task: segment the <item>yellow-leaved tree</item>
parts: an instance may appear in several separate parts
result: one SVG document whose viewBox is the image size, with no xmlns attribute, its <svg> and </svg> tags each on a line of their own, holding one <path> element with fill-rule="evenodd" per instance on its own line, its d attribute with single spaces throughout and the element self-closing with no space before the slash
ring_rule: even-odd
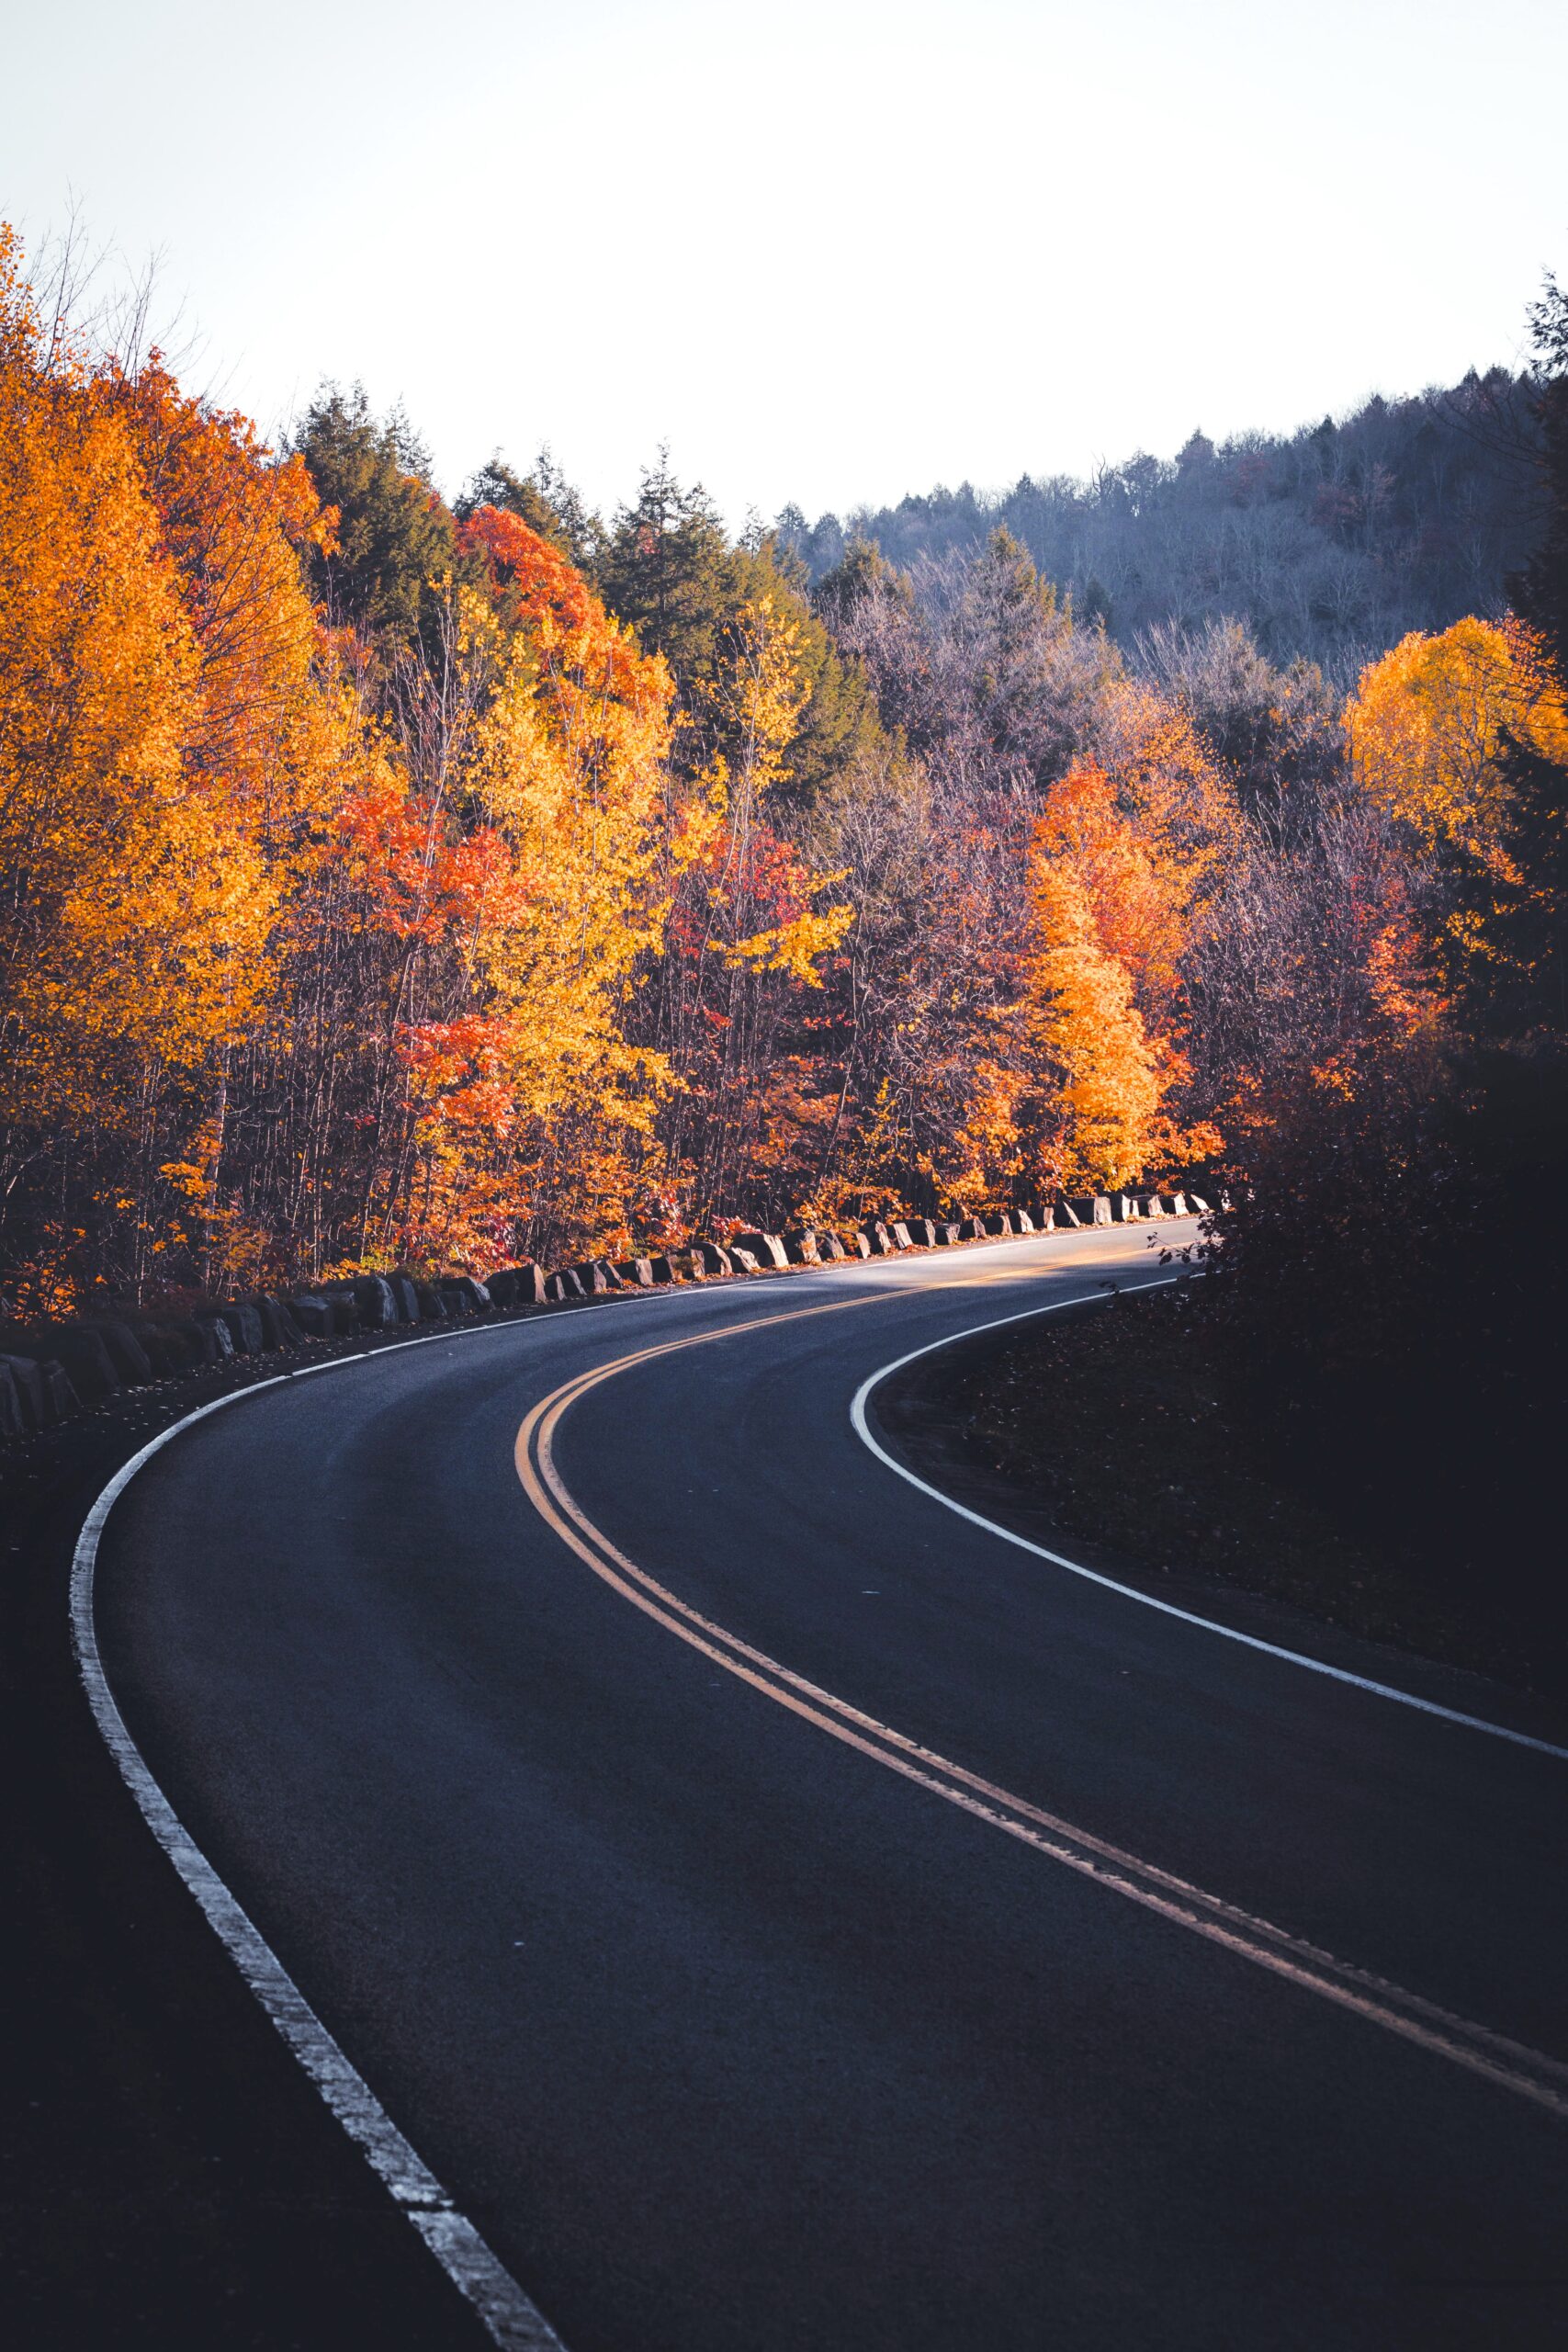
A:
<svg viewBox="0 0 1568 2352">
<path fill-rule="evenodd" d="M 513 515 L 483 507 L 465 526 L 464 551 L 488 567 L 491 594 L 454 591 L 452 655 L 471 716 L 451 741 L 439 807 L 413 808 L 403 795 L 363 834 L 373 873 L 396 886 L 444 959 L 447 981 L 400 1019 L 399 1035 L 416 1124 L 414 1181 L 391 1238 L 400 1249 L 473 1261 L 555 1236 L 604 1248 L 625 1242 L 634 1219 L 636 1193 L 657 1179 L 653 1114 L 670 1080 L 662 1056 L 627 1039 L 627 1014 L 639 964 L 660 942 L 666 907 L 657 866 L 670 732 L 671 677 L 661 659 L 646 656 L 557 549 Z"/>
<path fill-rule="evenodd" d="M 1568 708 L 1530 630 L 1512 617 L 1499 623 L 1466 616 L 1436 636 L 1414 632 L 1364 671 L 1345 713 L 1354 774 L 1368 797 L 1407 827 L 1426 850 L 1451 843 L 1484 859 L 1495 856 L 1508 796 L 1501 755 L 1506 734 L 1558 764 L 1568 763 Z"/>
</svg>

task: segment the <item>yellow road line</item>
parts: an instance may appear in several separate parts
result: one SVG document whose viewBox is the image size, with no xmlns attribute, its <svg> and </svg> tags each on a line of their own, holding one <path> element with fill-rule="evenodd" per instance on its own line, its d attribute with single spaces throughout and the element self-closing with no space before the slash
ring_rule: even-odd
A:
<svg viewBox="0 0 1568 2352">
<path fill-rule="evenodd" d="M 605 1382 L 668 1354 L 905 1295 L 901 1290 L 752 1318 L 630 1351 L 567 1382 L 534 1407 L 520 1427 L 513 1453 L 519 1479 L 533 1507 L 561 1541 L 607 1586 L 666 1630 L 776 1704 L 891 1771 L 1113 1892 L 1258 1965 L 1557 2114 L 1568 2117 L 1568 2066 L 1357 1967 L 1015 1796 L 820 1688 L 699 1612 L 632 1561 L 593 1523 L 568 1488 L 553 1459 L 554 1437 L 570 1407 Z"/>
</svg>

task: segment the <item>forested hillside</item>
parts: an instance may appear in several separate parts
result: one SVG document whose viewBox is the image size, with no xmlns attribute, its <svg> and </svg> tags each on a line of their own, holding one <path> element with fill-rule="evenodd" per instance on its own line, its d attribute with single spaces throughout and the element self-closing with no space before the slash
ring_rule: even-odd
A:
<svg viewBox="0 0 1568 2352">
<path fill-rule="evenodd" d="M 1008 529 L 1086 620 L 1100 616 L 1125 650 L 1168 625 L 1188 629 L 1219 618 L 1240 620 L 1275 661 L 1308 657 L 1343 679 L 1413 629 L 1439 630 L 1462 615 L 1496 616 L 1507 603 L 1506 580 L 1529 554 L 1536 437 L 1526 381 L 1497 368 L 1449 389 L 1391 401 L 1377 396 L 1343 419 L 1325 418 L 1288 436 L 1249 432 L 1217 445 L 1197 430 L 1171 462 L 1140 453 L 1086 481 L 1023 477 L 1008 492 L 982 493 L 967 484 L 906 497 L 895 507 L 822 516 L 813 525 L 794 506 L 779 516 L 778 533 L 818 580 L 837 566 L 852 539 L 871 540 L 899 569 L 974 552 L 998 525 Z"/>
<path fill-rule="evenodd" d="M 1538 446 L 1563 380 L 1560 300 L 1542 304 L 1534 378 L 1473 389 L 1473 435 L 1429 402 L 1253 453 L 1192 448 L 1168 475 L 1081 494 L 1099 547 L 1164 548 L 1161 562 L 1095 556 L 1115 628 L 1031 551 L 1017 503 L 919 551 L 853 538 L 813 581 L 785 533 L 730 537 L 705 496 L 658 462 L 615 515 L 592 514 L 546 458 L 525 476 L 498 457 L 448 505 L 408 424 L 327 386 L 277 453 L 245 421 L 187 394 L 157 355 L 133 362 L 49 322 L 9 239 L 0 288 L 0 534 L 8 603 L 0 661 L 0 1289 L 20 1310 L 367 1268 L 659 1246 L 730 1224 L 961 1211 L 1207 1168 L 1287 1197 L 1304 1166 L 1464 1190 L 1437 1105 L 1464 1103 L 1481 1039 L 1550 1093 L 1561 1029 L 1559 786 L 1568 756 L 1561 635 L 1539 567 L 1515 614 L 1499 607 L 1501 571 L 1562 526 L 1553 479 L 1487 436 L 1500 409 Z M 1297 557 L 1304 546 L 1364 582 L 1425 622 L 1343 684 L 1299 650 L 1325 629 L 1342 653 L 1359 605 L 1321 620 Z M 1179 515 L 1247 559 L 1252 603 L 1180 553 Z"/>
</svg>

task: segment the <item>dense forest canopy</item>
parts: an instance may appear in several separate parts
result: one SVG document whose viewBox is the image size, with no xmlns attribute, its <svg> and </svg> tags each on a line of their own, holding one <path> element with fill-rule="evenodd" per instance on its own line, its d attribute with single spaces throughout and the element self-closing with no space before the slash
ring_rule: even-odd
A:
<svg viewBox="0 0 1568 2352">
<path fill-rule="evenodd" d="M 1534 322 L 1536 366 L 1295 435 L 1134 462 L 1089 486 L 1022 484 L 1005 500 L 932 499 L 807 534 L 796 516 L 736 536 L 661 455 L 616 513 L 596 515 L 545 454 L 524 472 L 499 452 L 448 504 L 411 422 L 326 384 L 276 452 L 241 417 L 186 392 L 159 355 L 125 356 L 51 319 L 8 235 L 0 248 L 0 531 L 8 597 L 0 667 L 0 1290 L 24 1311 L 352 1271 L 667 1246 L 695 1231 L 981 1209 L 1198 1171 L 1257 1193 L 1229 1254 L 1285 1288 L 1312 1253 L 1268 1221 L 1314 1170 L 1365 1208 L 1416 1179 L 1430 1201 L 1482 1200 L 1500 1168 L 1545 1167 L 1563 1091 L 1563 304 L 1550 287 Z M 1382 1294 L 1422 1263 L 1409 1215 L 1379 1263 Z"/>
<path fill-rule="evenodd" d="M 1376 396 L 1339 421 L 1328 416 L 1289 435 L 1246 433 L 1217 445 L 1198 430 L 1169 462 L 1141 453 L 1085 481 L 1023 478 L 1004 492 L 939 487 L 889 507 L 808 520 L 794 506 L 778 517 L 777 533 L 817 582 L 836 569 L 853 540 L 870 541 L 897 568 L 975 551 L 998 525 L 1007 529 L 1086 620 L 1099 616 L 1129 650 L 1151 629 L 1238 619 L 1274 661 L 1308 657 L 1342 680 L 1412 630 L 1438 631 L 1466 613 L 1495 616 L 1507 603 L 1506 581 L 1526 560 L 1532 546 L 1537 435 L 1527 379 L 1495 368 L 1449 389 L 1391 401 Z"/>
</svg>

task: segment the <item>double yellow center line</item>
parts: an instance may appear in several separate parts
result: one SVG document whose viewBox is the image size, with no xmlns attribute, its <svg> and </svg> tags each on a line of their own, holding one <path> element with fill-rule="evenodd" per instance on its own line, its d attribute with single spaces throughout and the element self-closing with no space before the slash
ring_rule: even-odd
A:
<svg viewBox="0 0 1568 2352">
<path fill-rule="evenodd" d="M 630 1559 L 595 1525 L 565 1484 L 553 1458 L 554 1437 L 570 1407 L 603 1384 L 670 1354 L 885 1301 L 883 1294 L 750 1318 L 630 1351 L 564 1384 L 533 1408 L 518 1431 L 514 1461 L 525 1492 L 547 1525 L 605 1585 L 661 1627 L 770 1701 L 870 1760 L 1117 1894 L 1239 1957 L 1559 2115 L 1568 2117 L 1568 2065 L 1472 2022 L 1222 1900 L 970 1771 L 804 1678 L 694 1609 Z"/>
</svg>

